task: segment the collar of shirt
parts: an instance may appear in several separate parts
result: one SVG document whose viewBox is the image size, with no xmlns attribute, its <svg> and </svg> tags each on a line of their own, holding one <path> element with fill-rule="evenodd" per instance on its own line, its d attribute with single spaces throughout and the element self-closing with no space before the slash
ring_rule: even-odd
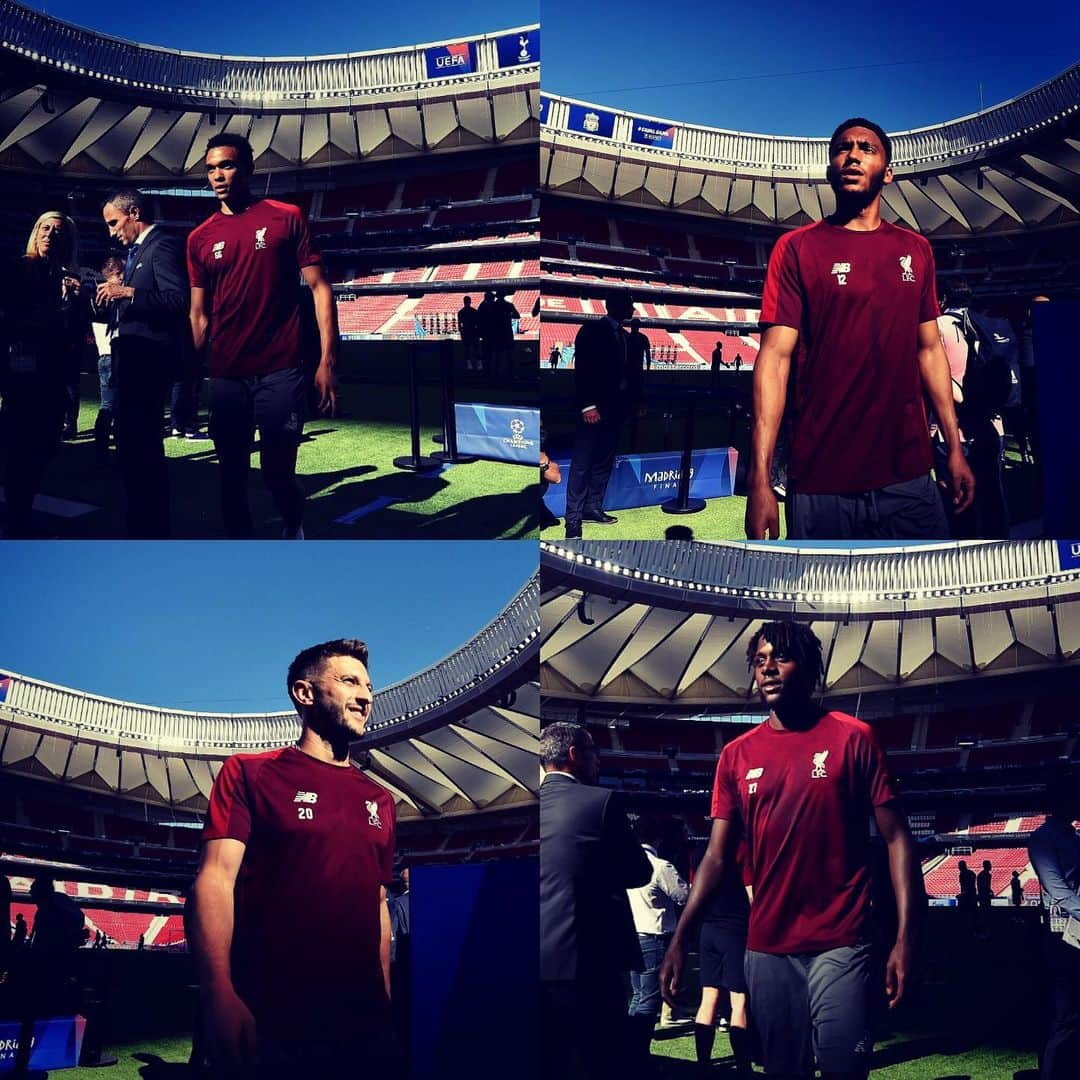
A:
<svg viewBox="0 0 1080 1080">
<path fill-rule="evenodd" d="M 155 227 L 154 224 L 149 224 L 145 229 L 141 231 L 134 241 L 132 246 L 139 246 Z"/>
<path fill-rule="evenodd" d="M 579 783 L 576 777 L 569 773 L 557 770 L 546 771 L 541 780 L 541 784 L 542 784 L 554 776 L 562 776 L 574 783 Z"/>
</svg>

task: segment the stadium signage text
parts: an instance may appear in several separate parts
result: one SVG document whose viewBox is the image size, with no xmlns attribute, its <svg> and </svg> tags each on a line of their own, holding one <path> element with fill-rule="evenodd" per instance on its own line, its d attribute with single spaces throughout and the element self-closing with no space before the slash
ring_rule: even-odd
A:
<svg viewBox="0 0 1080 1080">
<path fill-rule="evenodd" d="M 1080 568 L 1080 541 L 1074 540 L 1057 540 L 1060 569 L 1065 570 Z"/>
<path fill-rule="evenodd" d="M 425 52 L 427 72 L 427 78 L 432 79 L 464 74 L 470 74 L 476 72 L 476 51 L 474 42 L 461 42 L 428 48 Z"/>
<path fill-rule="evenodd" d="M 655 122 L 637 118 L 632 118 L 631 141 L 638 144 L 667 149 L 673 148 L 676 129 L 674 125 L 663 126 Z"/>
</svg>

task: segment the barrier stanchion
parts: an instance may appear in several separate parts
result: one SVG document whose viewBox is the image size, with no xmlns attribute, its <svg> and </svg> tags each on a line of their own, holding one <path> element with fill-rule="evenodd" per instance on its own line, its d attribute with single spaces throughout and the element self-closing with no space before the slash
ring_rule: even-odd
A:
<svg viewBox="0 0 1080 1080">
<path fill-rule="evenodd" d="M 417 347 L 414 342 L 410 350 L 409 369 L 410 405 L 411 454 L 407 456 L 400 456 L 393 459 L 393 465 L 397 468 L 413 471 L 431 470 L 440 466 L 441 462 L 432 457 L 423 456 L 420 452 L 419 404 L 417 358 Z"/>
<path fill-rule="evenodd" d="M 458 453 L 457 445 L 455 405 L 453 341 L 447 340 L 440 343 L 440 360 L 442 379 L 443 437 L 443 449 L 435 452 L 431 455 L 437 462 L 449 464 L 462 464 L 475 462 L 476 458 Z"/>
<path fill-rule="evenodd" d="M 662 512 L 670 514 L 691 514 L 703 510 L 707 504 L 704 499 L 690 497 L 689 492 L 691 479 L 692 455 L 694 444 L 694 428 L 696 401 L 696 395 L 692 393 L 688 396 L 687 411 L 684 430 L 684 441 L 680 464 L 680 479 L 677 497 L 661 504 Z"/>
</svg>

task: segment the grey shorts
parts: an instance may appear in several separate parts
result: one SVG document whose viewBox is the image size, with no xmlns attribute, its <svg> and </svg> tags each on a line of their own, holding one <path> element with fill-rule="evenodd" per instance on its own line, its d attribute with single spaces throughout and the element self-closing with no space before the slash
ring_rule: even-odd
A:
<svg viewBox="0 0 1080 1080">
<path fill-rule="evenodd" d="M 787 499 L 787 535 L 789 539 L 817 539 L 946 540 L 950 538 L 950 531 L 941 496 L 930 474 L 905 482 L 862 493 L 850 494 L 800 494 L 792 484 Z"/>
<path fill-rule="evenodd" d="M 849 1073 L 857 1075 L 869 1067 L 872 1044 L 870 1025 L 872 979 L 871 944 L 859 944 L 811 954 L 775 955 L 746 950 L 745 966 L 750 1012 L 761 1041 L 763 1061 L 767 1075 L 811 1076 L 815 1061 L 823 1073 Z"/>
</svg>

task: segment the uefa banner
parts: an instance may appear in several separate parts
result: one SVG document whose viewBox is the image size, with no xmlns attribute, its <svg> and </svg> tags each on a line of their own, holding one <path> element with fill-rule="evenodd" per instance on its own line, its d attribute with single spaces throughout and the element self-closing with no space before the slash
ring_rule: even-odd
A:
<svg viewBox="0 0 1080 1080">
<path fill-rule="evenodd" d="M 535 29 L 501 36 L 496 39 L 499 68 L 509 68 L 538 63 L 540 59 L 540 29 Z"/>
<path fill-rule="evenodd" d="M 632 118 L 631 141 L 637 144 L 667 149 L 673 149 L 676 127 L 673 125 L 665 125 L 661 123 L 638 118 Z"/>
<path fill-rule="evenodd" d="M 606 138 L 612 138 L 615 120 L 615 114 L 588 106 L 570 104 L 568 112 L 567 129 Z"/>
<path fill-rule="evenodd" d="M 87 1020 L 81 1016 L 37 1020 L 34 1025 L 29 1066 L 34 1073 L 74 1067 L 78 1065 Z M 20 1031 L 20 1023 L 16 1021 L 0 1022 L 0 1074 L 13 1072 L 17 1054 Z"/>
<path fill-rule="evenodd" d="M 617 456 L 603 501 L 605 511 L 657 505 L 677 496 L 681 474 L 681 453 L 677 452 Z M 697 450 L 691 456 L 690 497 L 707 499 L 731 496 L 734 492 L 734 481 L 737 463 L 737 449 L 730 447 Z M 564 482 L 548 487 L 544 500 L 549 510 L 557 517 L 565 516 L 566 485 L 569 475 L 570 459 L 558 458 Z"/>
<path fill-rule="evenodd" d="M 539 469 L 540 409 L 511 407 L 476 403 L 455 403 L 455 412 L 457 435 L 457 449 L 461 454 L 497 461 L 529 465 Z"/>
<path fill-rule="evenodd" d="M 477 69 L 475 42 L 458 42 L 429 48 L 425 50 L 427 77 L 431 79 L 474 73 Z"/>
<path fill-rule="evenodd" d="M 1062 571 L 1080 569 L 1080 541 L 1058 540 L 1057 544 L 1060 568 Z"/>
</svg>

